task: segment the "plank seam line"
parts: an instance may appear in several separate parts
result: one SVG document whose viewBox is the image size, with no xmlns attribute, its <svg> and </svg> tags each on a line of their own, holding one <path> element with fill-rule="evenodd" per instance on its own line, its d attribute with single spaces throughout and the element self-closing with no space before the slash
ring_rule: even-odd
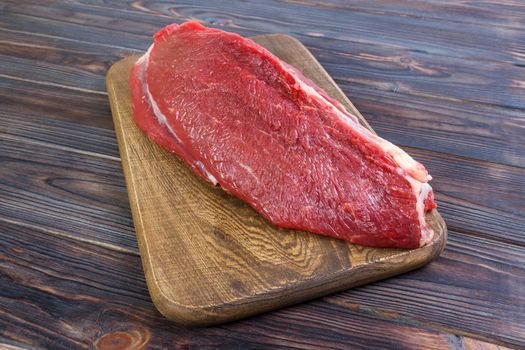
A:
<svg viewBox="0 0 525 350">
<path fill-rule="evenodd" d="M 57 87 L 66 89 L 95 94 L 107 96 L 107 92 L 87 89 L 69 86 L 50 82 L 46 82 L 35 80 L 17 77 L 9 75 L 4 74 L 0 74 L 0 78 L 4 78 L 19 81 L 27 82 L 41 85 Z"/>
<path fill-rule="evenodd" d="M 4 30 L 9 32 L 46 37 L 62 40 L 71 41 L 96 46 L 111 47 L 125 50 L 129 50 L 133 53 L 138 52 L 143 50 L 139 48 L 127 47 L 88 41 L 73 39 L 65 37 L 45 34 L 22 31 L 4 28 L 0 28 L 0 31 Z M 138 12 L 126 10 L 124 11 L 127 12 L 139 14 L 148 14 L 156 17 L 160 17 L 172 19 L 175 22 L 193 19 L 191 17 L 179 16 L 176 17 L 162 16 L 158 14 L 149 12 Z M 331 40 L 342 41 L 350 44 L 353 43 L 365 43 L 369 45 L 378 46 L 382 47 L 387 45 L 374 42 L 370 42 L 362 40 L 343 40 L 336 37 L 326 36 L 322 37 Z M 305 32 L 287 32 L 282 34 L 292 35 L 297 38 L 302 37 L 315 39 L 319 39 L 319 36 L 312 35 Z M 487 62 L 515 64 L 511 61 L 487 59 L 479 57 L 477 58 L 467 58 L 470 60 L 476 62 Z M 427 55 L 445 57 L 449 57 L 459 59 L 468 59 L 463 56 L 440 54 L 436 52 L 422 52 Z M 227 31 L 230 27 L 218 24 L 214 24 L 205 20 L 201 20 L 201 22 L 207 25 L 223 29 Z M 253 28 L 243 28 L 257 35 L 264 35 L 266 32 Z M 99 7 L 97 6 L 90 5 L 90 7 Z M 308 45 L 309 50 L 313 48 Z M 267 33 L 271 35 L 276 33 Z M 101 28 L 97 27 L 91 27 L 94 28 Z"/>
<path fill-rule="evenodd" d="M 516 240 L 510 239 L 506 239 L 503 237 L 491 236 L 490 233 L 488 234 L 470 229 L 460 228 L 462 227 L 446 224 L 449 230 L 449 236 L 453 236 L 455 232 L 456 233 L 466 236 L 473 237 L 504 244 L 511 245 L 516 247 L 525 248 L 525 242 L 521 242 Z"/>
<path fill-rule="evenodd" d="M 6 218 L 4 217 L 0 217 L 0 222 L 4 222 L 9 224 L 43 232 L 52 236 L 59 237 L 90 244 L 108 249 L 119 252 L 129 254 L 135 256 L 141 256 L 138 252 L 111 244 L 80 237 L 71 236 L 65 233 L 58 231 L 53 230 L 39 226 Z"/>
<path fill-rule="evenodd" d="M 369 85 L 360 81 L 352 80 L 352 77 L 341 77 L 334 75 L 332 77 L 337 84 L 344 92 L 345 90 L 342 86 L 350 86 L 354 88 L 358 86 L 364 86 L 370 91 L 379 91 L 389 93 L 394 93 L 398 95 L 412 96 L 454 103 L 462 104 L 466 104 L 484 107 L 488 106 L 490 107 L 504 109 L 521 112 L 525 111 L 525 106 L 513 106 L 507 105 L 474 100 L 466 98 L 458 98 L 428 93 L 418 92 L 415 90 L 396 90 L 385 88 L 381 88 L 375 85 Z M 352 95 L 345 92 L 345 95 L 352 97 Z M 330 64 L 324 64 L 329 68 Z"/>
<path fill-rule="evenodd" d="M 99 26 L 95 25 L 81 24 L 57 18 L 52 18 L 46 17 L 42 15 L 29 14 L 25 12 L 14 11 L 8 11 L 9 14 L 17 16 L 33 18 L 38 19 L 45 22 L 45 21 L 50 22 L 60 23 L 71 26 L 76 26 L 85 27 L 113 32 L 120 34 L 124 34 L 133 35 L 141 37 L 150 37 L 150 35 L 143 33 L 135 33 L 127 31 L 120 30 L 109 27 Z"/>
<path fill-rule="evenodd" d="M 20 347 L 16 345 L 6 343 L 2 342 L 0 342 L 0 348 L 6 350 L 28 350 L 31 348 Z"/>
<path fill-rule="evenodd" d="M 114 45 L 87 41 L 75 39 L 59 36 L 44 34 L 24 31 L 2 28 L 0 28 L 0 31 L 4 31 L 32 36 L 36 36 L 43 37 L 60 40 L 69 41 L 86 44 L 96 46 L 108 47 L 113 48 L 124 50 L 128 50 L 133 53 L 137 52 L 142 51 L 141 49 Z"/>
<path fill-rule="evenodd" d="M 481 159 L 445 151 L 429 149 L 427 148 L 411 146 L 400 142 L 399 141 L 396 145 L 409 153 L 411 156 L 415 156 L 423 158 L 429 156 L 425 152 L 434 157 L 440 156 L 444 156 L 448 158 L 453 158 L 462 161 L 469 162 L 477 164 L 481 164 L 489 166 L 495 166 L 512 168 L 520 170 L 525 169 L 525 165 L 502 163 L 490 160 Z"/>
<path fill-rule="evenodd" d="M 7 134 L 0 133 L 0 139 L 4 139 L 12 141 L 18 141 L 30 144 L 59 150 L 69 152 L 90 156 L 98 158 L 120 162 L 121 161 L 120 157 L 117 157 L 103 154 L 94 152 L 77 149 L 72 147 L 59 145 L 45 142 L 32 140 Z"/>
<path fill-rule="evenodd" d="M 85 50 L 76 50 L 69 48 L 64 48 L 48 46 L 28 43 L 22 42 L 15 42 L 7 40 L 0 40 L 0 44 L 11 45 L 9 46 L 16 47 L 25 47 L 41 49 L 47 49 L 45 50 L 51 49 L 58 52 L 63 52 L 79 54 L 92 54 L 92 52 L 89 52 Z M 16 57 L 14 56 L 6 56 L 9 57 Z M 55 63 L 50 63 L 53 64 L 58 65 Z M 46 63 L 48 63 L 47 60 Z"/>
<path fill-rule="evenodd" d="M 452 19 L 445 17 L 440 18 L 427 15 L 408 14 L 408 13 L 397 12 L 394 10 L 390 10 L 382 11 L 371 9 L 370 10 L 361 8 L 349 7 L 348 8 L 332 7 L 331 9 L 344 11 L 349 12 L 354 12 L 367 14 L 372 15 L 390 17 L 404 17 L 412 19 L 421 20 L 430 20 L 439 21 L 457 24 L 463 24 L 480 27 L 485 26 L 497 28 L 509 29 L 519 31 L 522 29 L 519 27 L 512 26 L 501 24 L 487 23 L 487 24 L 476 22 L 454 19 Z M 325 5 L 324 8 L 328 8 Z M 433 13 L 437 13 L 434 10 Z"/>
<path fill-rule="evenodd" d="M 159 17 L 173 20 L 182 18 L 183 19 L 189 19 L 192 17 L 186 16 L 180 16 L 180 15 L 176 17 L 171 16 L 158 12 L 150 11 L 142 6 L 139 8 L 144 9 L 139 11 L 133 10 L 124 9 L 116 8 L 111 8 L 111 11 L 129 13 L 136 15 L 146 15 L 144 14 L 150 15 L 155 17 Z M 76 4 L 84 7 L 102 9 L 106 11 L 108 10 L 108 7 L 94 5 L 92 4 L 82 3 L 78 3 Z"/>
</svg>

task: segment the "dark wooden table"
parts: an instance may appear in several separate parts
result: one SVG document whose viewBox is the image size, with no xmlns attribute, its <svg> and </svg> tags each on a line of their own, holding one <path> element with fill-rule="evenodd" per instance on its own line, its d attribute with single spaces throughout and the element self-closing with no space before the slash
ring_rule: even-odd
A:
<svg viewBox="0 0 525 350">
<path fill-rule="evenodd" d="M 75 1 L 0 1 L 0 348 L 13 349 L 39 348 L 62 349 L 87 348 L 107 349 L 272 348 L 353 348 L 468 349 L 525 348 L 525 6 L 521 1 L 448 2 L 360 1 L 351 2 L 299 1 L 141 1 L 83 0 Z M 441 258 L 418 271 L 253 318 L 216 327 L 193 329 L 180 327 L 164 319 L 152 306 L 144 280 L 104 83 L 105 73 L 113 62 L 147 48 L 155 31 L 169 23 L 190 19 L 245 35 L 286 32 L 300 39 L 311 50 L 380 135 L 400 145 L 426 165 L 431 172 L 440 210 L 449 226 L 449 243 Z"/>
</svg>

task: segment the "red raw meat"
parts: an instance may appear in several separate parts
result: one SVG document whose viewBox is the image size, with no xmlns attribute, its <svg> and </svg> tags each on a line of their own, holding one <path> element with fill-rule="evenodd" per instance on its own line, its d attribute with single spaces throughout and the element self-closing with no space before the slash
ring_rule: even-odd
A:
<svg viewBox="0 0 525 350">
<path fill-rule="evenodd" d="M 173 24 L 158 32 L 150 49 L 134 66 L 130 81 L 136 123 L 152 140 L 174 153 L 205 180 L 221 187 L 248 203 L 276 226 L 309 231 L 369 246 L 412 248 L 422 246 L 431 240 L 433 233 L 426 225 L 424 213 L 435 207 L 432 190 L 427 182 L 431 179 L 424 167 L 396 146 L 365 129 L 345 108 L 295 69 L 253 42 L 235 34 L 205 27 L 195 22 L 188 22 L 181 25 Z"/>
</svg>

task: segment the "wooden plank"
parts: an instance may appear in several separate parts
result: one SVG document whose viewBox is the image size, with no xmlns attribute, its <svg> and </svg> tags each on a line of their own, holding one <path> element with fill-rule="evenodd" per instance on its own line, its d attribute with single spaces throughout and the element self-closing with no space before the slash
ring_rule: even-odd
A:
<svg viewBox="0 0 525 350">
<path fill-rule="evenodd" d="M 102 78 L 112 62 L 121 58 L 121 57 L 113 55 L 105 55 L 105 57 L 97 53 L 85 54 L 71 51 L 59 52 L 56 48 L 50 47 L 42 47 L 15 45 L 4 45 L 0 44 L 0 75 L 8 78 L 29 81 L 33 81 L 44 82 L 51 85 L 77 90 L 95 93 L 104 93 L 105 91 Z M 69 64 L 64 65 L 65 61 Z"/>
<path fill-rule="evenodd" d="M 372 2 L 364 0 L 360 0 L 349 2 L 345 0 L 334 0 L 327 2 L 317 0 L 311 1 L 294 0 L 289 2 L 318 10 L 329 9 L 348 12 L 355 11 L 369 13 L 387 17 L 402 17 L 412 19 L 430 19 L 442 22 L 444 24 L 469 26 L 474 25 L 521 29 L 525 22 L 524 16 L 525 11 L 520 1 L 489 1 L 478 3 L 451 1 L 444 1 L 422 0 L 409 2 L 382 0 Z"/>
<path fill-rule="evenodd" d="M 470 321 L 470 315 L 477 307 L 479 315 L 485 311 L 475 304 L 463 311 L 445 301 L 441 313 L 453 313 L 447 317 L 455 320 L 455 324 L 447 327 L 457 329 L 459 336 L 431 324 L 443 316 L 434 314 L 433 302 L 423 297 L 419 308 L 399 308 L 412 293 L 424 295 L 437 285 L 450 289 L 442 294 L 453 300 L 455 288 L 464 289 L 467 282 L 470 291 L 465 297 L 485 291 L 492 294 L 487 299 L 499 300 L 506 305 L 502 310 L 491 308 L 485 317 L 495 320 L 500 327 L 509 326 L 507 330 L 499 332 L 492 325 L 492 321 L 482 324 L 476 332 L 487 341 L 519 347 L 525 343 L 523 328 L 515 329 L 512 324 L 520 325 L 519 320 L 505 311 L 514 306 L 508 298 L 513 292 L 510 285 L 505 289 L 492 288 L 487 290 L 486 285 L 453 273 L 453 284 L 449 284 L 448 279 L 456 264 L 475 272 L 482 265 L 482 276 L 498 276 L 496 271 L 505 269 L 507 262 L 516 265 L 516 256 L 523 255 L 523 249 L 516 251 L 516 255 L 492 253 L 492 242 L 480 241 L 468 256 L 461 253 L 471 244 L 468 238 L 462 237 L 452 242 L 453 250 L 422 270 L 329 297 L 249 319 L 216 327 L 186 328 L 175 325 L 157 312 L 150 301 L 139 257 L 89 243 L 51 235 L 46 232 L 7 223 L 0 221 L 0 281 L 4 287 L 0 296 L 0 344 L 5 343 L 24 348 L 51 348 L 55 349 L 94 348 L 95 342 L 114 340 L 118 345 L 122 341 L 144 342 L 148 349 L 174 348 L 185 344 L 201 348 L 247 349 L 263 347 L 301 349 L 372 349 L 396 347 L 410 349 L 468 349 L 471 344 L 491 345 L 464 335 L 477 326 Z M 502 274 L 501 284 L 512 280 L 508 274 Z M 521 261 L 519 271 L 512 272 L 522 276 L 525 267 Z M 520 289 L 514 297 L 524 297 Z"/>
<path fill-rule="evenodd" d="M 409 251 L 403 250 L 362 248 L 342 241 L 296 231 L 279 229 L 271 225 L 246 204 L 203 182 L 175 157 L 150 141 L 138 128 L 133 121 L 129 83 L 131 67 L 138 57 L 134 56 L 116 63 L 108 73 L 107 84 L 132 211 L 148 286 L 155 305 L 167 317 L 181 323 L 195 325 L 208 325 L 237 319 L 316 297 L 410 270 L 420 266 L 435 258 L 443 249 L 446 239 L 446 227 L 436 210 L 427 215 L 427 221 L 436 234 L 430 246 Z M 280 34 L 253 38 L 284 60 L 295 66 L 358 116 L 363 124 L 368 124 L 308 51 L 295 39 Z M 294 253 L 289 250 L 295 246 Z"/>
<path fill-rule="evenodd" d="M 108 129 L 112 130 L 112 122 L 109 113 L 106 94 L 91 93 L 84 91 L 67 89 L 63 87 L 50 85 L 45 83 L 33 81 L 25 81 L 1 78 L 0 81 L 0 97 L 2 102 L 0 106 L 1 111 L 7 114 L 18 115 L 26 115 L 47 117 L 58 120 L 71 121 L 83 125 Z"/>
<path fill-rule="evenodd" d="M 109 159 L 89 154 L 84 154 L 64 149 L 46 147 L 46 144 L 33 144 L 14 139 L 0 139 L 0 219 L 32 227 L 38 227 L 53 235 L 71 237 L 120 250 L 138 254 L 133 225 L 129 211 L 129 204 L 122 175 L 121 165 L 118 159 Z"/>
<path fill-rule="evenodd" d="M 108 129 L 79 124 L 72 117 L 72 121 L 58 120 L 42 115 L 37 116 L 25 113 L 5 112 L 0 106 L 0 140 L 6 142 L 19 141 L 21 147 L 35 147 L 34 155 L 37 156 L 41 153 L 50 151 L 54 149 L 119 161 L 120 157 L 114 131 Z M 12 160 L 17 159 L 16 155 L 12 155 Z M 13 119 L 16 119 L 16 123 L 13 123 Z M 41 146 L 37 149 L 35 146 Z"/>
<path fill-rule="evenodd" d="M 98 43 L 109 46 L 116 45 L 120 48 L 125 48 L 137 50 L 143 50 L 147 49 L 147 40 L 152 36 L 145 31 L 140 34 L 132 33 L 128 33 L 122 30 L 114 30 L 108 29 L 103 26 L 90 26 L 85 23 L 67 23 L 67 17 L 60 17 L 56 19 L 49 19 L 36 16 L 32 14 L 32 6 L 25 6 L 21 3 L 15 7 L 22 6 L 22 10 L 18 13 L 9 10 L 12 5 L 6 6 L 5 11 L 0 12 L 0 28 L 8 31 L 21 32 L 30 32 L 52 37 L 60 37 L 83 42 L 94 43 Z M 141 23 L 138 19 L 134 23 Z M 111 17 L 107 15 L 107 20 Z M 166 25 L 170 22 L 166 20 Z"/>
<path fill-rule="evenodd" d="M 312 53 L 324 59 L 324 63 L 334 78 L 339 78 L 351 85 L 365 85 L 379 90 L 390 91 L 411 96 L 422 96 L 445 100 L 449 102 L 467 101 L 473 103 L 491 104 L 508 108 L 525 108 L 521 100 L 523 89 L 519 83 L 525 76 L 524 69 L 509 62 L 489 61 L 481 62 L 477 60 L 452 57 L 445 55 L 432 55 L 424 51 L 411 50 L 404 47 L 390 47 L 383 45 L 372 45 L 360 43 L 335 42 L 318 40 Z"/>
<path fill-rule="evenodd" d="M 515 63 L 523 63 L 523 52 L 525 43 L 522 35 L 523 27 L 519 25 L 519 21 L 511 22 L 513 17 L 517 17 L 523 12 L 520 4 L 496 4 L 492 1 L 486 3 L 484 12 L 486 19 L 477 23 L 468 20 L 460 25 L 454 25 L 456 16 L 444 3 L 441 7 L 441 13 L 433 12 L 434 16 L 408 16 L 402 13 L 397 14 L 386 11 L 367 11 L 358 5 L 336 6 L 325 5 L 321 1 L 305 3 L 300 1 L 246 1 L 238 4 L 227 2 L 218 7 L 205 0 L 192 0 L 180 1 L 175 4 L 168 1 L 143 1 L 139 4 L 116 1 L 79 1 L 85 4 L 80 11 L 86 11 L 86 6 L 93 8 L 96 3 L 100 9 L 108 7 L 121 10 L 119 18 L 126 18 L 127 14 L 140 13 L 147 17 L 157 17 L 161 22 L 167 17 L 175 17 L 181 20 L 197 18 L 205 24 L 236 30 L 251 30 L 253 34 L 279 32 L 295 35 L 305 44 L 309 43 L 303 36 L 331 39 L 392 47 L 405 47 L 411 50 L 426 52 L 431 55 L 439 55 L 484 61 L 488 60 Z M 472 16 L 476 15 L 475 8 L 479 9 L 481 5 L 462 7 L 459 2 L 456 8 L 459 13 L 472 11 Z M 505 17 L 507 25 L 501 28 L 496 25 L 503 15 L 514 12 L 514 16 Z"/>
</svg>

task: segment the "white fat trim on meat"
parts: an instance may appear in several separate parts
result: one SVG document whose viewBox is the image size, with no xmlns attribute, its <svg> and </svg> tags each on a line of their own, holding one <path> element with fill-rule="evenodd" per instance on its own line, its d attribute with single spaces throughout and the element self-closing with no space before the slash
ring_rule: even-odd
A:
<svg viewBox="0 0 525 350">
<path fill-rule="evenodd" d="M 300 88 L 304 90 L 311 96 L 323 102 L 334 111 L 341 120 L 358 132 L 366 138 L 371 140 L 377 144 L 381 149 L 392 157 L 398 166 L 397 172 L 408 180 L 411 186 L 416 199 L 416 209 L 421 230 L 420 247 L 430 242 L 433 237 L 433 231 L 426 226 L 424 202 L 432 188 L 427 182 L 433 178 L 425 172 L 419 169 L 418 163 L 404 151 L 400 148 L 374 134 L 362 126 L 353 115 L 347 115 L 340 110 L 310 86 L 302 81 L 292 69 L 288 69 L 282 64 L 282 68 L 288 71 L 295 79 Z"/>
<path fill-rule="evenodd" d="M 423 223 L 420 241 L 420 246 L 423 246 L 431 242 L 432 239 L 434 235 L 434 231 L 426 226 L 426 221 L 424 215 L 425 215 L 424 208 L 424 203 L 430 191 L 432 191 L 432 187 L 428 183 L 424 183 L 421 187 L 421 191 L 419 196 L 419 200 L 417 204 L 418 206 L 418 214 L 420 223 Z"/>
<path fill-rule="evenodd" d="M 142 72 L 143 91 L 144 91 L 147 98 L 147 101 L 152 108 L 154 114 L 159 124 L 167 128 L 170 133 L 177 141 L 182 147 L 182 142 L 175 132 L 169 124 L 165 115 L 160 109 L 157 104 L 150 92 L 147 82 L 147 69 L 149 61 L 149 57 L 154 45 L 151 45 L 147 52 L 138 60 L 137 64 L 143 65 Z M 205 166 L 202 162 L 197 160 L 195 164 L 206 176 L 213 185 L 217 185 L 218 183 L 217 179 L 207 170 Z"/>
</svg>

